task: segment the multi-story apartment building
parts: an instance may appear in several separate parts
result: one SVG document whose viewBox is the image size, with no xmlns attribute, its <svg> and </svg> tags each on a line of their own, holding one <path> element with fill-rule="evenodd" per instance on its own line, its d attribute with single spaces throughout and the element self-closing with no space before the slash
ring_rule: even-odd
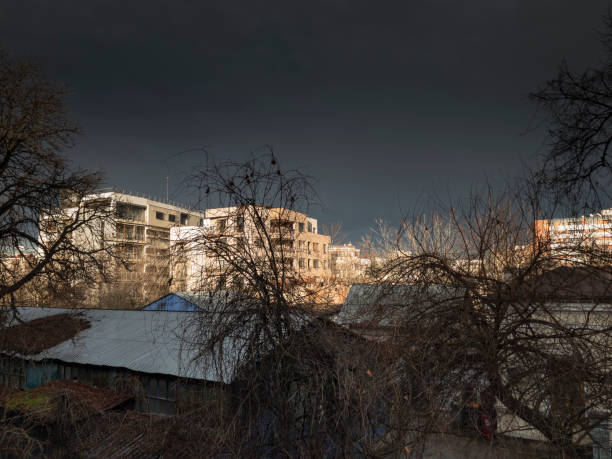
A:
<svg viewBox="0 0 612 459">
<path fill-rule="evenodd" d="M 83 200 L 84 205 L 105 209 L 108 217 L 99 223 L 100 236 L 96 238 L 73 236 L 83 244 L 112 244 L 115 252 L 123 262 L 114 264 L 109 271 L 113 280 L 112 288 L 119 289 L 123 287 L 137 291 L 136 296 L 140 295 L 146 299 L 162 293 L 169 288 L 170 278 L 169 250 L 170 246 L 170 228 L 181 226 L 198 226 L 203 224 L 204 213 L 176 205 L 129 194 L 113 191 L 91 194 Z M 49 236 L 42 233 L 41 238 Z"/>
<path fill-rule="evenodd" d="M 571 257 L 572 247 L 585 243 L 594 243 L 599 247 L 605 249 L 612 249 L 612 209 L 604 209 L 598 213 L 587 216 L 574 217 L 570 218 L 557 218 L 546 220 L 537 220 L 535 223 L 536 235 L 540 240 L 549 242 L 552 249 L 563 250 L 568 252 L 568 257 Z"/>
<path fill-rule="evenodd" d="M 286 269 L 308 284 L 314 285 L 327 283 L 331 277 L 329 248 L 330 240 L 329 236 L 319 234 L 317 220 L 303 213 L 281 208 L 258 207 L 256 212 L 247 212 L 235 207 L 206 209 L 204 224 L 199 228 L 180 227 L 171 229 L 171 243 L 178 255 L 174 268 L 173 277 L 177 289 L 196 290 L 202 288 L 202 280 L 206 278 L 206 273 L 224 264 L 219 255 L 210 250 L 210 245 L 199 243 L 203 236 L 209 240 L 211 235 L 233 240 L 237 243 L 244 244 L 245 250 L 251 250 L 253 254 L 266 252 L 264 247 L 272 247 L 283 254 L 282 258 Z"/>
<path fill-rule="evenodd" d="M 366 258 L 361 258 L 360 254 L 360 250 L 350 243 L 339 245 L 330 245 L 329 247 L 331 270 L 332 274 L 336 279 L 350 283 L 361 282 L 365 279 L 366 272 L 372 261 Z"/>
</svg>

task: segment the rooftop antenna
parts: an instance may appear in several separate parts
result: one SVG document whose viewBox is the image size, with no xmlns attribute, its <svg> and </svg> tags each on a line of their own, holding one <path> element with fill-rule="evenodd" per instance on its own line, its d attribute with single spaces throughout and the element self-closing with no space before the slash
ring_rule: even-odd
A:
<svg viewBox="0 0 612 459">
<path fill-rule="evenodd" d="M 168 184 L 169 178 L 168 176 L 164 177 L 166 178 L 166 201 L 167 203 L 169 198 L 168 195 Z"/>
</svg>

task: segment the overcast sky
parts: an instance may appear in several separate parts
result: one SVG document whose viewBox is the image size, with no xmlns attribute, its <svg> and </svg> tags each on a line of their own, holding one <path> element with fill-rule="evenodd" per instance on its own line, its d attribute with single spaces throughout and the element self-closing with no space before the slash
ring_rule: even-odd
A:
<svg viewBox="0 0 612 459">
<path fill-rule="evenodd" d="M 284 168 L 297 167 L 317 178 L 317 188 L 324 206 L 313 213 L 322 222 L 343 221 L 345 231 L 355 243 L 379 216 L 393 221 L 416 207 L 431 194 L 461 196 L 488 180 L 495 183 L 520 172 L 524 164 L 534 164 L 543 151 L 544 130 L 531 131 L 535 109 L 527 94 L 552 76 L 563 58 L 576 70 L 599 65 L 605 58 L 598 36 L 609 1 L 541 0 L 416 0 L 399 2 L 325 1 L 193 1 L 53 1 L 1 0 L 0 5 L 0 43 L 11 56 L 39 61 L 50 77 L 68 85 L 73 92 L 68 101 L 73 116 L 84 128 L 77 145 L 69 154 L 79 166 L 105 171 L 108 185 L 159 196 L 165 195 L 165 176 L 169 176 L 171 199 L 180 200 L 176 187 L 184 173 L 200 160 L 194 152 L 167 160 L 179 151 L 204 148 L 218 158 L 246 158 L 261 145 L 272 144 Z"/>
</svg>

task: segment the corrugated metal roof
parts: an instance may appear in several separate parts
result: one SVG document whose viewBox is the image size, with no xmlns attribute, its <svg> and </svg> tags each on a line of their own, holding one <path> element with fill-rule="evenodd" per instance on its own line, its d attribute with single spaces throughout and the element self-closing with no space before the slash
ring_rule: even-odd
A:
<svg viewBox="0 0 612 459">
<path fill-rule="evenodd" d="M 222 367 L 213 364 L 212 355 L 198 355 L 199 349 L 192 343 L 197 343 L 195 326 L 202 326 L 202 322 L 195 320 L 196 313 L 164 311 L 129 311 L 121 310 L 38 308 L 20 307 L 18 310 L 21 320 L 28 321 L 38 318 L 67 313 L 79 313 L 90 322 L 90 328 L 80 331 L 73 339 L 65 341 L 36 355 L 23 357 L 30 360 L 56 359 L 64 362 L 124 368 L 145 373 L 156 373 L 221 382 L 229 382 L 238 360 L 231 355 L 224 355 Z M 228 349 L 236 349 L 240 347 L 239 339 L 227 339 L 223 346 Z"/>
<path fill-rule="evenodd" d="M 346 325 L 383 326 L 394 326 L 409 314 L 414 311 L 413 306 L 422 307 L 437 301 L 453 301 L 463 298 L 463 290 L 452 287 L 437 285 L 422 286 L 412 285 L 370 284 L 353 284 L 350 289 L 345 301 L 334 320 L 337 324 Z"/>
</svg>

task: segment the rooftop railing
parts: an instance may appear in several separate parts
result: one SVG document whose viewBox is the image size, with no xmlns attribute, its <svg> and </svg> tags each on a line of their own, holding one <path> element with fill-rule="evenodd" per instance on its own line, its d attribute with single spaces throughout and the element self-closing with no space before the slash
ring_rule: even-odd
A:
<svg viewBox="0 0 612 459">
<path fill-rule="evenodd" d="M 96 189 L 93 193 L 108 193 L 112 192 L 117 193 L 138 197 L 144 198 L 149 200 L 171 205 L 187 210 L 195 212 L 204 213 L 204 211 L 202 210 L 187 206 L 183 204 L 167 199 L 148 194 L 120 188 L 112 186 L 114 187 L 104 187 Z"/>
</svg>

